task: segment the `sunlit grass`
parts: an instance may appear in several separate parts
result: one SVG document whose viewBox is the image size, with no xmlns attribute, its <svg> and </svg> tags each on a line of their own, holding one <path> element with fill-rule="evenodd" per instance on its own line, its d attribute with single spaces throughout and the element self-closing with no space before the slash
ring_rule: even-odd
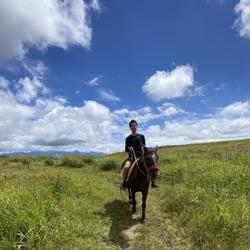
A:
<svg viewBox="0 0 250 250">
<path fill-rule="evenodd" d="M 136 229 L 138 234 L 134 239 L 130 239 L 123 233 L 139 223 L 140 213 L 140 194 L 137 195 L 138 206 L 137 219 L 132 219 L 128 205 L 124 202 L 119 190 L 120 177 L 119 168 L 122 161 L 126 158 L 126 154 L 115 154 L 103 157 L 86 157 L 76 156 L 54 157 L 41 156 L 31 157 L 0 157 L 0 249 L 122 249 L 126 248 L 139 249 L 250 249 L 250 140 L 229 142 L 201 144 L 184 146 L 160 148 L 159 152 L 161 169 L 160 180 L 161 185 L 160 190 L 150 190 L 147 207 L 148 223 L 144 226 L 140 226 Z"/>
</svg>

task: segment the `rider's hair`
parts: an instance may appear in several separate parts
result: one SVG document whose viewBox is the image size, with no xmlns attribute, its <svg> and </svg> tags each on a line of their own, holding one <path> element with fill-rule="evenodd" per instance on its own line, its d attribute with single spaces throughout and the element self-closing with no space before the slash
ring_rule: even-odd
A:
<svg viewBox="0 0 250 250">
<path fill-rule="evenodd" d="M 136 120 L 131 120 L 129 123 L 130 128 L 132 123 L 136 123 L 137 127 L 138 125 L 138 124 Z"/>
</svg>

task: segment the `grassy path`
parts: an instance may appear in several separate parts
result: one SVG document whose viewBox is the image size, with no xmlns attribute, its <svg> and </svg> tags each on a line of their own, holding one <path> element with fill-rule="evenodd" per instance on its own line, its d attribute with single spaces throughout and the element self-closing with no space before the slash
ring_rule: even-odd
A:
<svg viewBox="0 0 250 250">
<path fill-rule="evenodd" d="M 194 249 L 190 241 L 181 228 L 178 228 L 175 222 L 170 220 L 161 209 L 159 205 L 160 201 L 158 196 L 162 189 L 155 190 L 150 188 L 147 204 L 147 215 L 148 219 L 147 224 L 143 225 L 141 223 L 141 193 L 136 193 L 137 205 L 137 211 L 135 215 L 131 214 L 129 205 L 123 201 L 122 196 L 118 194 L 118 199 L 112 202 L 111 217 L 111 224 L 109 236 L 111 241 L 112 241 L 117 245 L 118 249 L 170 249 Z M 108 180 L 110 185 L 114 185 L 114 189 L 118 190 L 119 182 L 119 174 L 112 174 Z M 164 189 L 164 183 L 162 188 Z"/>
<path fill-rule="evenodd" d="M 141 225 L 140 221 L 141 211 L 141 196 L 137 194 L 138 206 L 137 214 L 132 216 L 128 204 L 122 200 L 119 188 L 120 176 L 118 172 L 93 171 L 89 169 L 76 169 L 47 167 L 35 165 L 28 168 L 12 164 L 1 166 L 0 171 L 1 184 L 0 201 L 0 234 L 1 238 L 0 249 L 191 249 L 190 244 L 180 229 L 162 214 L 158 205 L 159 201 L 157 197 L 160 191 L 150 190 L 147 212 L 149 219 L 147 225 Z"/>
</svg>

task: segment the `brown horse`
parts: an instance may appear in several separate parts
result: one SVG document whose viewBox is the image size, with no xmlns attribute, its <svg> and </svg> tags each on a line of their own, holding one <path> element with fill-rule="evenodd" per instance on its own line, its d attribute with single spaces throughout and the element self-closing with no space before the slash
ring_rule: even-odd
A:
<svg viewBox="0 0 250 250">
<path fill-rule="evenodd" d="M 150 180 L 156 176 L 156 171 L 160 170 L 157 164 L 158 158 L 157 151 L 158 147 L 152 148 L 150 148 L 144 147 L 144 151 L 141 156 L 135 164 L 131 172 L 128 180 L 127 181 L 127 185 L 129 197 L 129 201 L 132 206 L 132 212 L 135 213 L 136 211 L 136 204 L 135 193 L 137 192 L 141 192 L 142 194 L 142 223 L 144 224 L 146 221 L 146 217 L 145 213 L 146 207 L 146 203 L 150 181 Z"/>
</svg>

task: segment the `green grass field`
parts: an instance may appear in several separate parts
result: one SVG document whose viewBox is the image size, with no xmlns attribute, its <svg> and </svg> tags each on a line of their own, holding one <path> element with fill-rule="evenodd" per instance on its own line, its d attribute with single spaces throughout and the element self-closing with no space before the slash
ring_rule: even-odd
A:
<svg viewBox="0 0 250 250">
<path fill-rule="evenodd" d="M 123 200 L 119 188 L 120 179 L 119 166 L 127 154 L 120 153 L 98 158 L 92 157 L 68 156 L 57 158 L 43 156 L 29 157 L 0 157 L 0 249 L 153 249 L 250 249 L 250 140 L 234 141 L 159 148 L 159 161 L 161 168 L 160 182 L 161 186 L 159 190 L 150 190 L 147 205 L 148 224 L 140 225 L 141 207 L 141 196 L 137 195 L 138 209 L 136 215 L 132 216 L 127 202 Z"/>
</svg>

